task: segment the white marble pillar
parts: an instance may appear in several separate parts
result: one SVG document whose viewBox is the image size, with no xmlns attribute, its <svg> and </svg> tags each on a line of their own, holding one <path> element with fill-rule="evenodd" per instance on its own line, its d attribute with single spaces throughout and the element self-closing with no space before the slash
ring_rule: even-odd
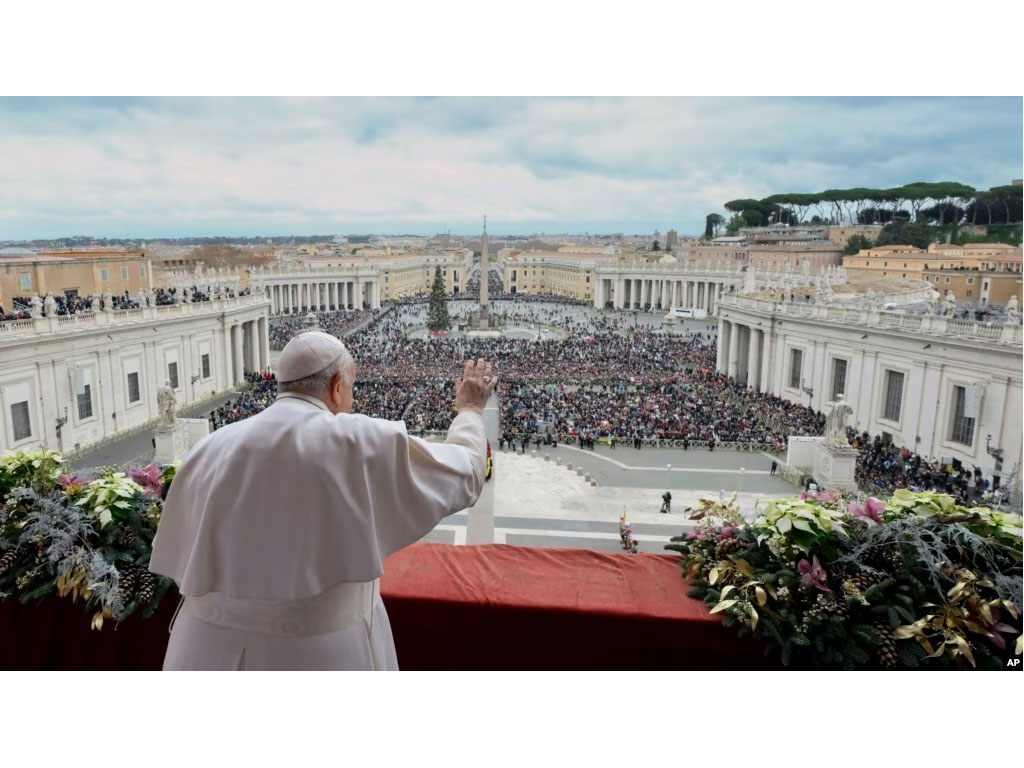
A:
<svg viewBox="0 0 1024 768">
<path fill-rule="evenodd" d="M 259 370 L 260 354 L 259 333 L 257 327 L 257 323 L 255 320 L 248 323 L 248 330 L 250 350 L 250 370 Z"/>
<path fill-rule="evenodd" d="M 747 372 L 747 386 L 757 389 L 760 384 L 761 330 L 750 328 L 749 333 L 749 346 Z"/>
<path fill-rule="evenodd" d="M 719 330 L 716 348 L 716 372 L 720 373 L 724 373 L 724 363 L 727 358 L 727 349 L 729 341 L 729 329 L 730 323 L 726 320 L 719 320 Z"/>
<path fill-rule="evenodd" d="M 270 357 L 269 338 L 268 318 L 262 317 L 257 321 L 260 349 L 259 364 L 260 370 L 266 370 L 269 366 Z"/>
<path fill-rule="evenodd" d="M 734 322 L 732 322 L 730 332 L 730 341 L 728 351 L 728 355 L 727 372 L 728 376 L 735 378 L 738 374 L 741 331 L 742 326 Z"/>
<path fill-rule="evenodd" d="M 244 377 L 243 362 L 243 350 L 242 327 L 240 323 L 236 323 L 232 328 L 232 357 L 234 364 L 233 368 L 234 376 L 232 384 L 236 384 L 242 381 Z"/>
</svg>

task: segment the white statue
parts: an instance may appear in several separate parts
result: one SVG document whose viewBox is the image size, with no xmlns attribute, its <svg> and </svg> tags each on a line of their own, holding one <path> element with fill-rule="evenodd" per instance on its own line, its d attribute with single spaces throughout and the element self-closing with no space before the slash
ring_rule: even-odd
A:
<svg viewBox="0 0 1024 768">
<path fill-rule="evenodd" d="M 103 293 L 103 312 L 109 312 L 113 311 L 113 297 L 109 289 Z"/>
<path fill-rule="evenodd" d="M 100 301 L 99 296 L 95 293 L 91 295 L 90 304 L 91 311 L 95 314 L 101 312 Z"/>
<path fill-rule="evenodd" d="M 170 385 L 170 381 L 166 380 L 164 386 L 159 389 L 158 394 L 159 426 L 172 426 L 176 420 L 175 409 L 176 411 L 176 397 L 174 391 Z"/>
<path fill-rule="evenodd" d="M 942 304 L 942 315 L 946 317 L 951 317 L 955 316 L 956 308 L 956 302 L 955 295 L 951 289 L 947 289 Z"/>
<path fill-rule="evenodd" d="M 42 303 L 37 293 L 34 293 L 30 299 L 30 315 L 34 318 L 42 317 Z"/>
<path fill-rule="evenodd" d="M 931 290 L 925 300 L 925 313 L 929 315 L 935 314 L 937 305 L 940 295 L 937 291 Z"/>
<path fill-rule="evenodd" d="M 845 401 L 845 397 L 841 394 L 837 396 L 835 404 L 832 410 L 826 418 L 825 435 L 827 443 L 835 447 L 845 448 L 850 446 L 846 434 L 846 426 L 847 418 L 853 414 L 853 408 Z"/>
<path fill-rule="evenodd" d="M 184 303 L 189 304 L 192 302 L 192 294 L 190 288 L 185 288 L 183 297 Z"/>
<path fill-rule="evenodd" d="M 56 301 L 52 294 L 48 292 L 44 300 L 44 306 L 46 317 L 52 317 L 56 315 Z"/>
<path fill-rule="evenodd" d="M 1006 305 L 1007 324 L 1017 324 L 1019 320 L 1018 301 L 1017 297 L 1014 293 L 1010 298 Z"/>
<path fill-rule="evenodd" d="M 834 296 L 831 286 L 827 280 L 823 280 L 817 291 L 817 299 L 822 303 L 829 303 L 833 300 Z"/>
</svg>

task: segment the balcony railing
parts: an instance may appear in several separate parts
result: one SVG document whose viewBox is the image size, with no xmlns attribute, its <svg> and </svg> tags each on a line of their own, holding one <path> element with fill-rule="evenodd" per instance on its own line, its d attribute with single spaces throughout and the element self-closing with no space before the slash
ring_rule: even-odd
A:
<svg viewBox="0 0 1024 768">
<path fill-rule="evenodd" d="M 159 306 L 94 313 L 88 312 L 71 315 L 46 317 L 0 322 L 0 338 L 6 338 L 53 333 L 69 332 L 92 327 L 118 327 L 173 317 L 214 315 L 260 304 L 269 304 L 269 300 L 261 294 L 253 294 L 229 299 Z"/>
</svg>

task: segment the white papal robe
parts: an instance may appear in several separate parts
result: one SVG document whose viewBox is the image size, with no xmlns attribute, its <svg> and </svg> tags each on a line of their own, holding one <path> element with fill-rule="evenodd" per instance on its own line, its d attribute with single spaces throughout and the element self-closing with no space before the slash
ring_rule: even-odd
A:
<svg viewBox="0 0 1024 768">
<path fill-rule="evenodd" d="M 184 597 L 171 629 L 164 669 L 397 669 L 396 651 L 378 585 L 384 557 L 420 539 L 447 515 L 474 505 L 484 484 L 486 439 L 481 415 L 461 412 L 451 422 L 446 443 L 433 443 L 408 435 L 404 423 L 351 414 L 332 415 L 317 398 L 283 392 L 274 404 L 256 416 L 222 428 L 201 441 L 183 461 L 170 487 L 153 546 L 150 570 L 174 579 Z"/>
</svg>

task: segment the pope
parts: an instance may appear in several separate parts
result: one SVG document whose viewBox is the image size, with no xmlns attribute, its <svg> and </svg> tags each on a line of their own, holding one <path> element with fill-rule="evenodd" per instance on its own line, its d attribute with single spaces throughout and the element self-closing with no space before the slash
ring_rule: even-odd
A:
<svg viewBox="0 0 1024 768">
<path fill-rule="evenodd" d="M 423 537 L 444 517 L 475 504 L 484 486 L 486 447 L 482 410 L 496 382 L 489 362 L 471 360 L 455 384 L 457 413 L 442 444 L 410 436 L 403 421 L 388 421 L 351 413 L 357 365 L 341 340 L 321 332 L 307 332 L 294 337 L 284 348 L 278 366 L 279 396 L 271 406 L 254 417 L 224 427 L 200 441 L 184 459 L 169 490 L 153 547 L 150 570 L 174 579 L 183 598 L 172 626 L 163 669 L 390 670 L 398 668 L 394 642 L 378 586 L 384 558 Z"/>
</svg>

